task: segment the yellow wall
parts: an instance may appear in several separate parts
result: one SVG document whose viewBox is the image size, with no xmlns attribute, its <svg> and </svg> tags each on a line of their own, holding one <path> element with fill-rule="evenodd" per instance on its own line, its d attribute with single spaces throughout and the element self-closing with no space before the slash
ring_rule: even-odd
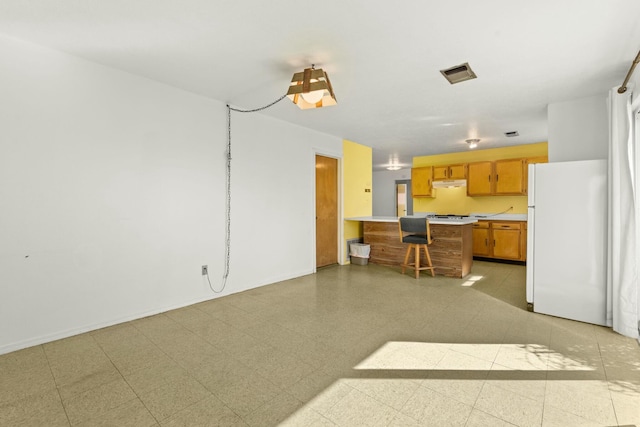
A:
<svg viewBox="0 0 640 427">
<path fill-rule="evenodd" d="M 527 213 L 527 196 L 493 196 L 471 197 L 466 196 L 466 187 L 442 188 L 434 189 L 436 198 L 414 198 L 414 212 L 435 212 L 439 214 L 468 214 L 473 212 L 482 213 L 496 213 L 503 212 L 523 214 Z M 548 142 L 539 143 L 502 148 L 469 151 L 428 156 L 413 157 L 413 167 L 434 166 L 513 158 L 548 156 Z"/>
<path fill-rule="evenodd" d="M 368 216 L 372 216 L 372 148 L 347 140 L 343 140 L 343 156 L 342 160 L 343 182 L 343 212 L 345 218 L 353 217 Z M 346 240 L 363 236 L 362 227 L 362 223 L 357 221 L 344 221 L 344 247 L 345 261 L 349 259 L 346 251 Z"/>
</svg>

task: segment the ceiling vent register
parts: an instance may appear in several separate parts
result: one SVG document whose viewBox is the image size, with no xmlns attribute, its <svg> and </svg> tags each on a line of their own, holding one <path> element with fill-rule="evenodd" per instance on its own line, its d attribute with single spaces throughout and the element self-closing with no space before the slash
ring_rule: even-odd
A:
<svg viewBox="0 0 640 427">
<path fill-rule="evenodd" d="M 477 77 L 467 62 L 463 64 L 459 65 L 445 69 L 440 71 L 445 78 L 452 84 L 454 84 L 465 81 L 473 79 Z"/>
</svg>

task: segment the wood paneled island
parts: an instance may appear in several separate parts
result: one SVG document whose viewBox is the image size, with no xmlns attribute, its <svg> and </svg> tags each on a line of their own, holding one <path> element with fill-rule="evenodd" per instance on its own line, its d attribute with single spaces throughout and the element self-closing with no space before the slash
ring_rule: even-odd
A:
<svg viewBox="0 0 640 427">
<path fill-rule="evenodd" d="M 477 221 L 473 219 L 465 219 L 461 220 L 429 220 L 433 242 L 429 249 L 436 274 L 450 277 L 461 278 L 470 273 L 473 260 L 473 241 L 472 224 Z M 363 221 L 364 243 L 370 245 L 370 263 L 401 267 L 408 246 L 400 241 L 398 223 L 398 218 L 392 217 L 363 217 L 361 218 L 348 218 L 348 220 Z M 421 264 L 426 265 L 426 259 L 422 251 Z"/>
</svg>

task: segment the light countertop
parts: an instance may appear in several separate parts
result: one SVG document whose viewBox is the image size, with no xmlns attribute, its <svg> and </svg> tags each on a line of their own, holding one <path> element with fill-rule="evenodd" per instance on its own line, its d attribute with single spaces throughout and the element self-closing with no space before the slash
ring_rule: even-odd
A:
<svg viewBox="0 0 640 427">
<path fill-rule="evenodd" d="M 479 220 L 486 220 L 515 221 L 527 221 L 527 214 L 502 214 L 480 213 L 472 213 L 471 216 Z"/>
<path fill-rule="evenodd" d="M 459 225 L 475 223 L 481 220 L 504 221 L 527 221 L 527 214 L 506 214 L 478 213 L 472 213 L 469 217 L 460 219 L 433 218 L 429 219 L 431 224 Z M 392 216 L 364 216 L 362 217 L 357 217 L 345 218 L 345 220 L 356 221 L 383 222 L 398 222 L 398 217 Z M 426 216 L 435 213 L 429 212 L 419 212 L 411 216 L 416 217 L 426 217 Z"/>
<path fill-rule="evenodd" d="M 435 218 L 429 219 L 429 224 L 448 225 L 460 225 L 471 224 L 479 221 L 475 218 L 469 217 L 467 218 L 457 219 Z M 398 217 L 386 216 L 367 216 L 365 217 L 359 217 L 345 218 L 345 220 L 356 221 L 378 222 L 382 222 L 397 223 L 399 219 Z M 425 216 L 421 215 L 415 215 L 412 217 L 416 217 L 421 218 Z"/>
</svg>

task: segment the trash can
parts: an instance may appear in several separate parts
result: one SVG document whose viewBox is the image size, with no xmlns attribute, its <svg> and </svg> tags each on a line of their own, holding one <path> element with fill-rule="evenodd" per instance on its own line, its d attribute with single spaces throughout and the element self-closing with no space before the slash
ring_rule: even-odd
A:
<svg viewBox="0 0 640 427">
<path fill-rule="evenodd" d="M 370 253 L 370 244 L 354 243 L 350 243 L 350 260 L 351 264 L 362 265 L 367 265 Z"/>
</svg>

